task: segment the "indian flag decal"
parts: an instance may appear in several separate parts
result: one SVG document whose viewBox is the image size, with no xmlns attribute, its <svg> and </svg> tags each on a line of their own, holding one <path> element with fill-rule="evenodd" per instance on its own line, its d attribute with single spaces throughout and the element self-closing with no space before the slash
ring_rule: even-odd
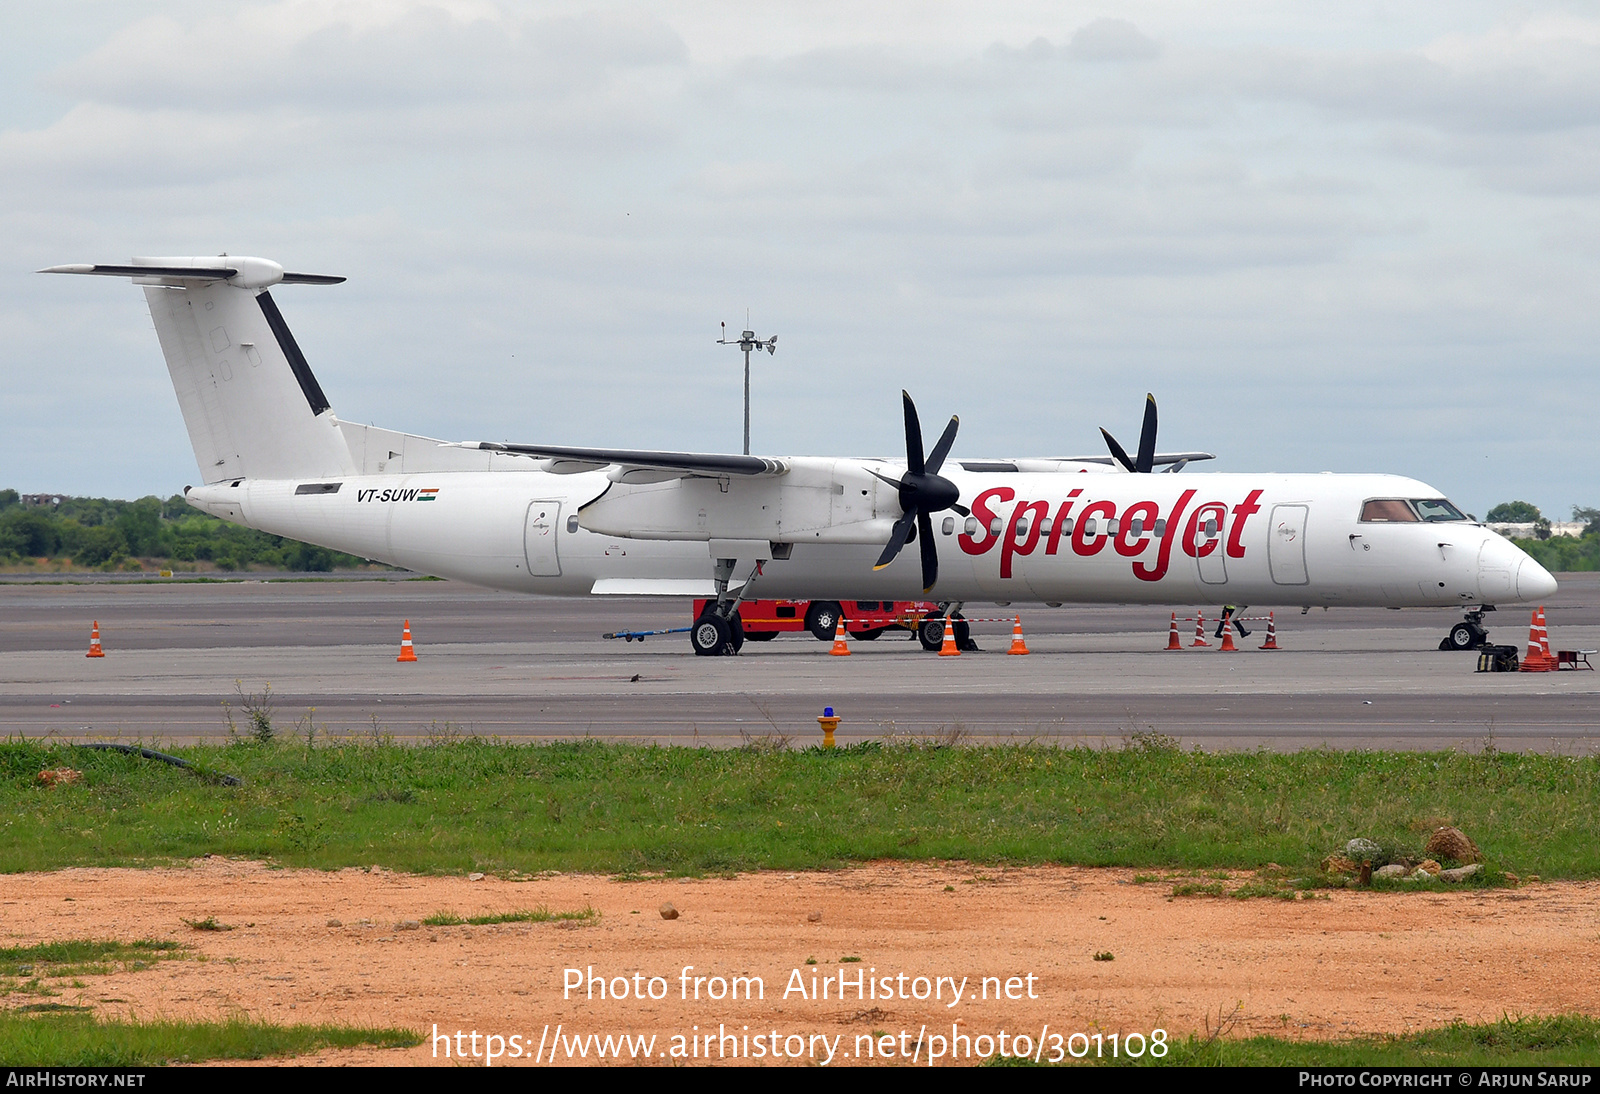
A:
<svg viewBox="0 0 1600 1094">
<path fill-rule="evenodd" d="M 439 488 L 425 488 L 418 491 L 417 501 L 430 501 L 434 500 L 439 492 Z"/>
</svg>

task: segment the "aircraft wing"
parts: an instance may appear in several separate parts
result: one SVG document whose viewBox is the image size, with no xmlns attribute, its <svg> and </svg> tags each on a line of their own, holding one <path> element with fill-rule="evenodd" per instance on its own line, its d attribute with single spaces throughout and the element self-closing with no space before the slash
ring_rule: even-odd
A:
<svg viewBox="0 0 1600 1094">
<path fill-rule="evenodd" d="M 490 442 L 462 442 L 453 446 L 550 460 L 549 471 L 570 474 L 614 467 L 613 478 L 619 481 L 656 481 L 692 475 L 707 476 L 737 475 L 750 477 L 783 475 L 789 471 L 789 463 L 780 459 L 744 455 L 518 444 Z"/>
<path fill-rule="evenodd" d="M 1161 466 L 1215 459 L 1216 455 L 1206 452 L 1188 452 L 1184 453 L 1157 453 L 1153 459 L 1154 465 Z M 1090 463 L 1106 465 L 1112 465 L 1116 462 L 1112 457 L 1104 455 L 1095 456 L 1077 456 L 1064 458 L 1068 462 Z"/>
</svg>

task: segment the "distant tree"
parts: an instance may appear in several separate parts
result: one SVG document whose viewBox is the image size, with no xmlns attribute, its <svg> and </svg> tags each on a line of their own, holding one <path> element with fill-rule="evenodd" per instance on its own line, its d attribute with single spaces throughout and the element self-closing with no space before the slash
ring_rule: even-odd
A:
<svg viewBox="0 0 1600 1094">
<path fill-rule="evenodd" d="M 1573 520 L 1584 522 L 1585 526 L 1580 534 L 1584 536 L 1593 535 L 1600 535 L 1600 508 L 1587 507 L 1574 505 L 1572 510 Z"/>
<path fill-rule="evenodd" d="M 14 489 L 10 488 L 0 489 L 0 512 L 19 504 L 20 500 L 20 494 Z"/>
<path fill-rule="evenodd" d="M 1544 519 L 1539 509 L 1530 503 L 1523 501 L 1512 501 L 1497 505 L 1488 512 L 1485 519 L 1489 523 L 1534 523 Z"/>
</svg>

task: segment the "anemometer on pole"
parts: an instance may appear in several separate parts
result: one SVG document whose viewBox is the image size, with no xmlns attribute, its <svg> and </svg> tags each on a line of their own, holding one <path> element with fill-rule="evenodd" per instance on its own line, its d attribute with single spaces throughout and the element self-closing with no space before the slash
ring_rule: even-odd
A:
<svg viewBox="0 0 1600 1094">
<path fill-rule="evenodd" d="M 759 351 L 764 348 L 771 355 L 775 355 L 776 335 L 764 340 L 757 338 L 752 330 L 744 329 L 738 339 L 731 341 L 726 338 L 726 323 L 722 322 L 722 338 L 718 339 L 718 344 L 730 344 L 739 346 L 744 353 L 744 409 L 743 454 L 750 455 L 750 357 L 752 350 Z"/>
</svg>

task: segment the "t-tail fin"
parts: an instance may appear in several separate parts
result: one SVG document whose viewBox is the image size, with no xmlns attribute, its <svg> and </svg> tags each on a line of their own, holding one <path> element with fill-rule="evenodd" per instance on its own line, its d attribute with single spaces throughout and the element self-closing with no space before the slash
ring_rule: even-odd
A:
<svg viewBox="0 0 1600 1094">
<path fill-rule="evenodd" d="M 267 289 L 274 284 L 336 284 L 344 278 L 284 272 L 279 264 L 258 258 L 221 256 L 186 258 L 136 258 L 127 266 L 87 265 L 56 266 L 42 272 L 128 276 L 144 290 L 204 483 L 247 478 L 287 479 L 355 474 L 356 470 L 349 448 L 324 394 Z"/>
</svg>

